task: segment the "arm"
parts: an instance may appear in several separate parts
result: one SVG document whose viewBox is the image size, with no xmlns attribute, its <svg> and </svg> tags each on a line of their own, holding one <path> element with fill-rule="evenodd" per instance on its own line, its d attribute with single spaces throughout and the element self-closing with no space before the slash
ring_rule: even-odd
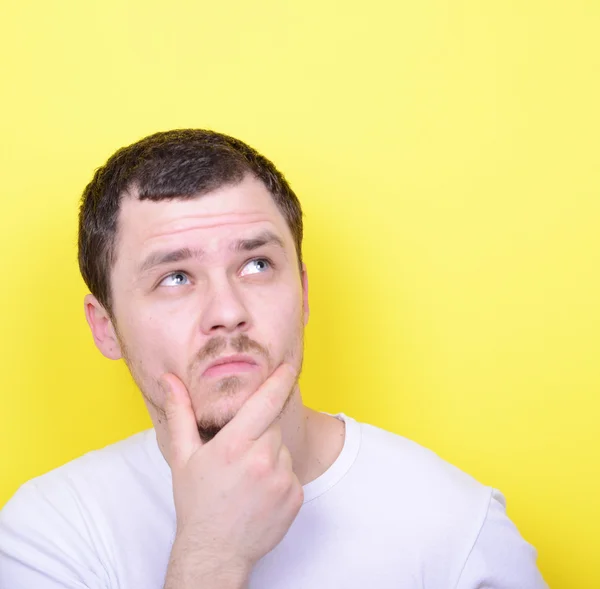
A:
<svg viewBox="0 0 600 589">
<path fill-rule="evenodd" d="M 246 567 L 232 563 L 227 566 L 221 563 L 220 559 L 207 559 L 199 564 L 196 551 L 191 543 L 182 536 L 177 536 L 174 542 L 168 566 L 164 589 L 196 589 L 200 586 L 204 589 L 247 589 L 250 572 Z"/>
<path fill-rule="evenodd" d="M 506 503 L 502 494 L 498 490 L 493 490 L 487 514 L 481 529 L 469 554 L 455 589 L 473 589 L 484 587 L 491 589 L 549 589 L 536 566 L 537 551 L 522 538 L 513 522 L 507 516 L 505 511 Z"/>
</svg>

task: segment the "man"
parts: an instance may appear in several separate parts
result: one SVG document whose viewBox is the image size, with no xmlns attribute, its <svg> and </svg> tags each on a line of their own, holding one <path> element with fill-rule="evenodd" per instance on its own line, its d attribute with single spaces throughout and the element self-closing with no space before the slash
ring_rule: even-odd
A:
<svg viewBox="0 0 600 589">
<path fill-rule="evenodd" d="M 154 428 L 82 457 L 22 485 L 0 516 L 0 586 L 4 589 L 333 589 L 418 589 L 476 588 L 535 589 L 546 587 L 535 565 L 536 553 L 507 518 L 502 494 L 479 483 L 414 442 L 342 414 L 330 415 L 304 407 L 297 383 L 303 357 L 303 331 L 309 317 L 307 268 L 302 261 L 302 212 L 295 194 L 271 162 L 237 139 L 209 131 L 183 130 L 155 134 L 117 152 L 96 173 L 82 196 L 79 231 L 79 267 L 91 293 L 85 297 L 85 312 L 96 346 L 109 359 L 124 359 L 144 397 Z"/>
</svg>

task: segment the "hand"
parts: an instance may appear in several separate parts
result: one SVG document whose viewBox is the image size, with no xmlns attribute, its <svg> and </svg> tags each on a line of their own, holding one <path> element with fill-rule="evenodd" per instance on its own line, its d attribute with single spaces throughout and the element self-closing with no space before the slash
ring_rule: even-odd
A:
<svg viewBox="0 0 600 589">
<path fill-rule="evenodd" d="M 244 404 L 235 416 L 210 442 L 203 444 L 199 436 L 196 420 L 189 394 L 182 382 L 174 374 L 165 374 L 162 379 L 163 388 L 167 391 L 165 404 L 166 428 L 156 432 L 162 447 L 167 449 L 169 466 L 172 472 L 174 498 L 177 517 L 177 544 L 189 565 L 191 558 L 201 570 L 206 570 L 205 563 L 210 563 L 210 570 L 236 569 L 248 576 L 255 563 L 281 541 L 297 515 L 303 502 L 303 489 L 292 469 L 291 455 L 283 442 L 279 424 L 275 423 L 296 380 L 297 373 L 289 364 L 282 364 Z"/>
</svg>

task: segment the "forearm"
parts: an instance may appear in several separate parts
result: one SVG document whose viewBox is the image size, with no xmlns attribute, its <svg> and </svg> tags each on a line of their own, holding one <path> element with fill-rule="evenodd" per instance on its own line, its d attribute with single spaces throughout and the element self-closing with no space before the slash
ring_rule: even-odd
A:
<svg viewBox="0 0 600 589">
<path fill-rule="evenodd" d="M 247 589 L 248 585 L 249 569 L 241 564 L 223 560 L 214 556 L 194 550 L 189 543 L 176 539 L 171 553 L 165 581 L 164 589 Z"/>
</svg>

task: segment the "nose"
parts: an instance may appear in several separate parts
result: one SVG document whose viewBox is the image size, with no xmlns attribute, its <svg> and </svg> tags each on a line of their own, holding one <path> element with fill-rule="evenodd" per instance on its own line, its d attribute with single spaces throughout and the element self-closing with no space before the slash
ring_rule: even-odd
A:
<svg viewBox="0 0 600 589">
<path fill-rule="evenodd" d="M 250 316 L 244 303 L 241 293 L 236 289 L 236 285 L 231 283 L 228 278 L 224 277 L 217 283 L 213 283 L 207 298 L 202 303 L 201 329 L 207 335 L 214 335 L 219 332 L 228 333 L 247 330 L 250 323 Z"/>
</svg>

